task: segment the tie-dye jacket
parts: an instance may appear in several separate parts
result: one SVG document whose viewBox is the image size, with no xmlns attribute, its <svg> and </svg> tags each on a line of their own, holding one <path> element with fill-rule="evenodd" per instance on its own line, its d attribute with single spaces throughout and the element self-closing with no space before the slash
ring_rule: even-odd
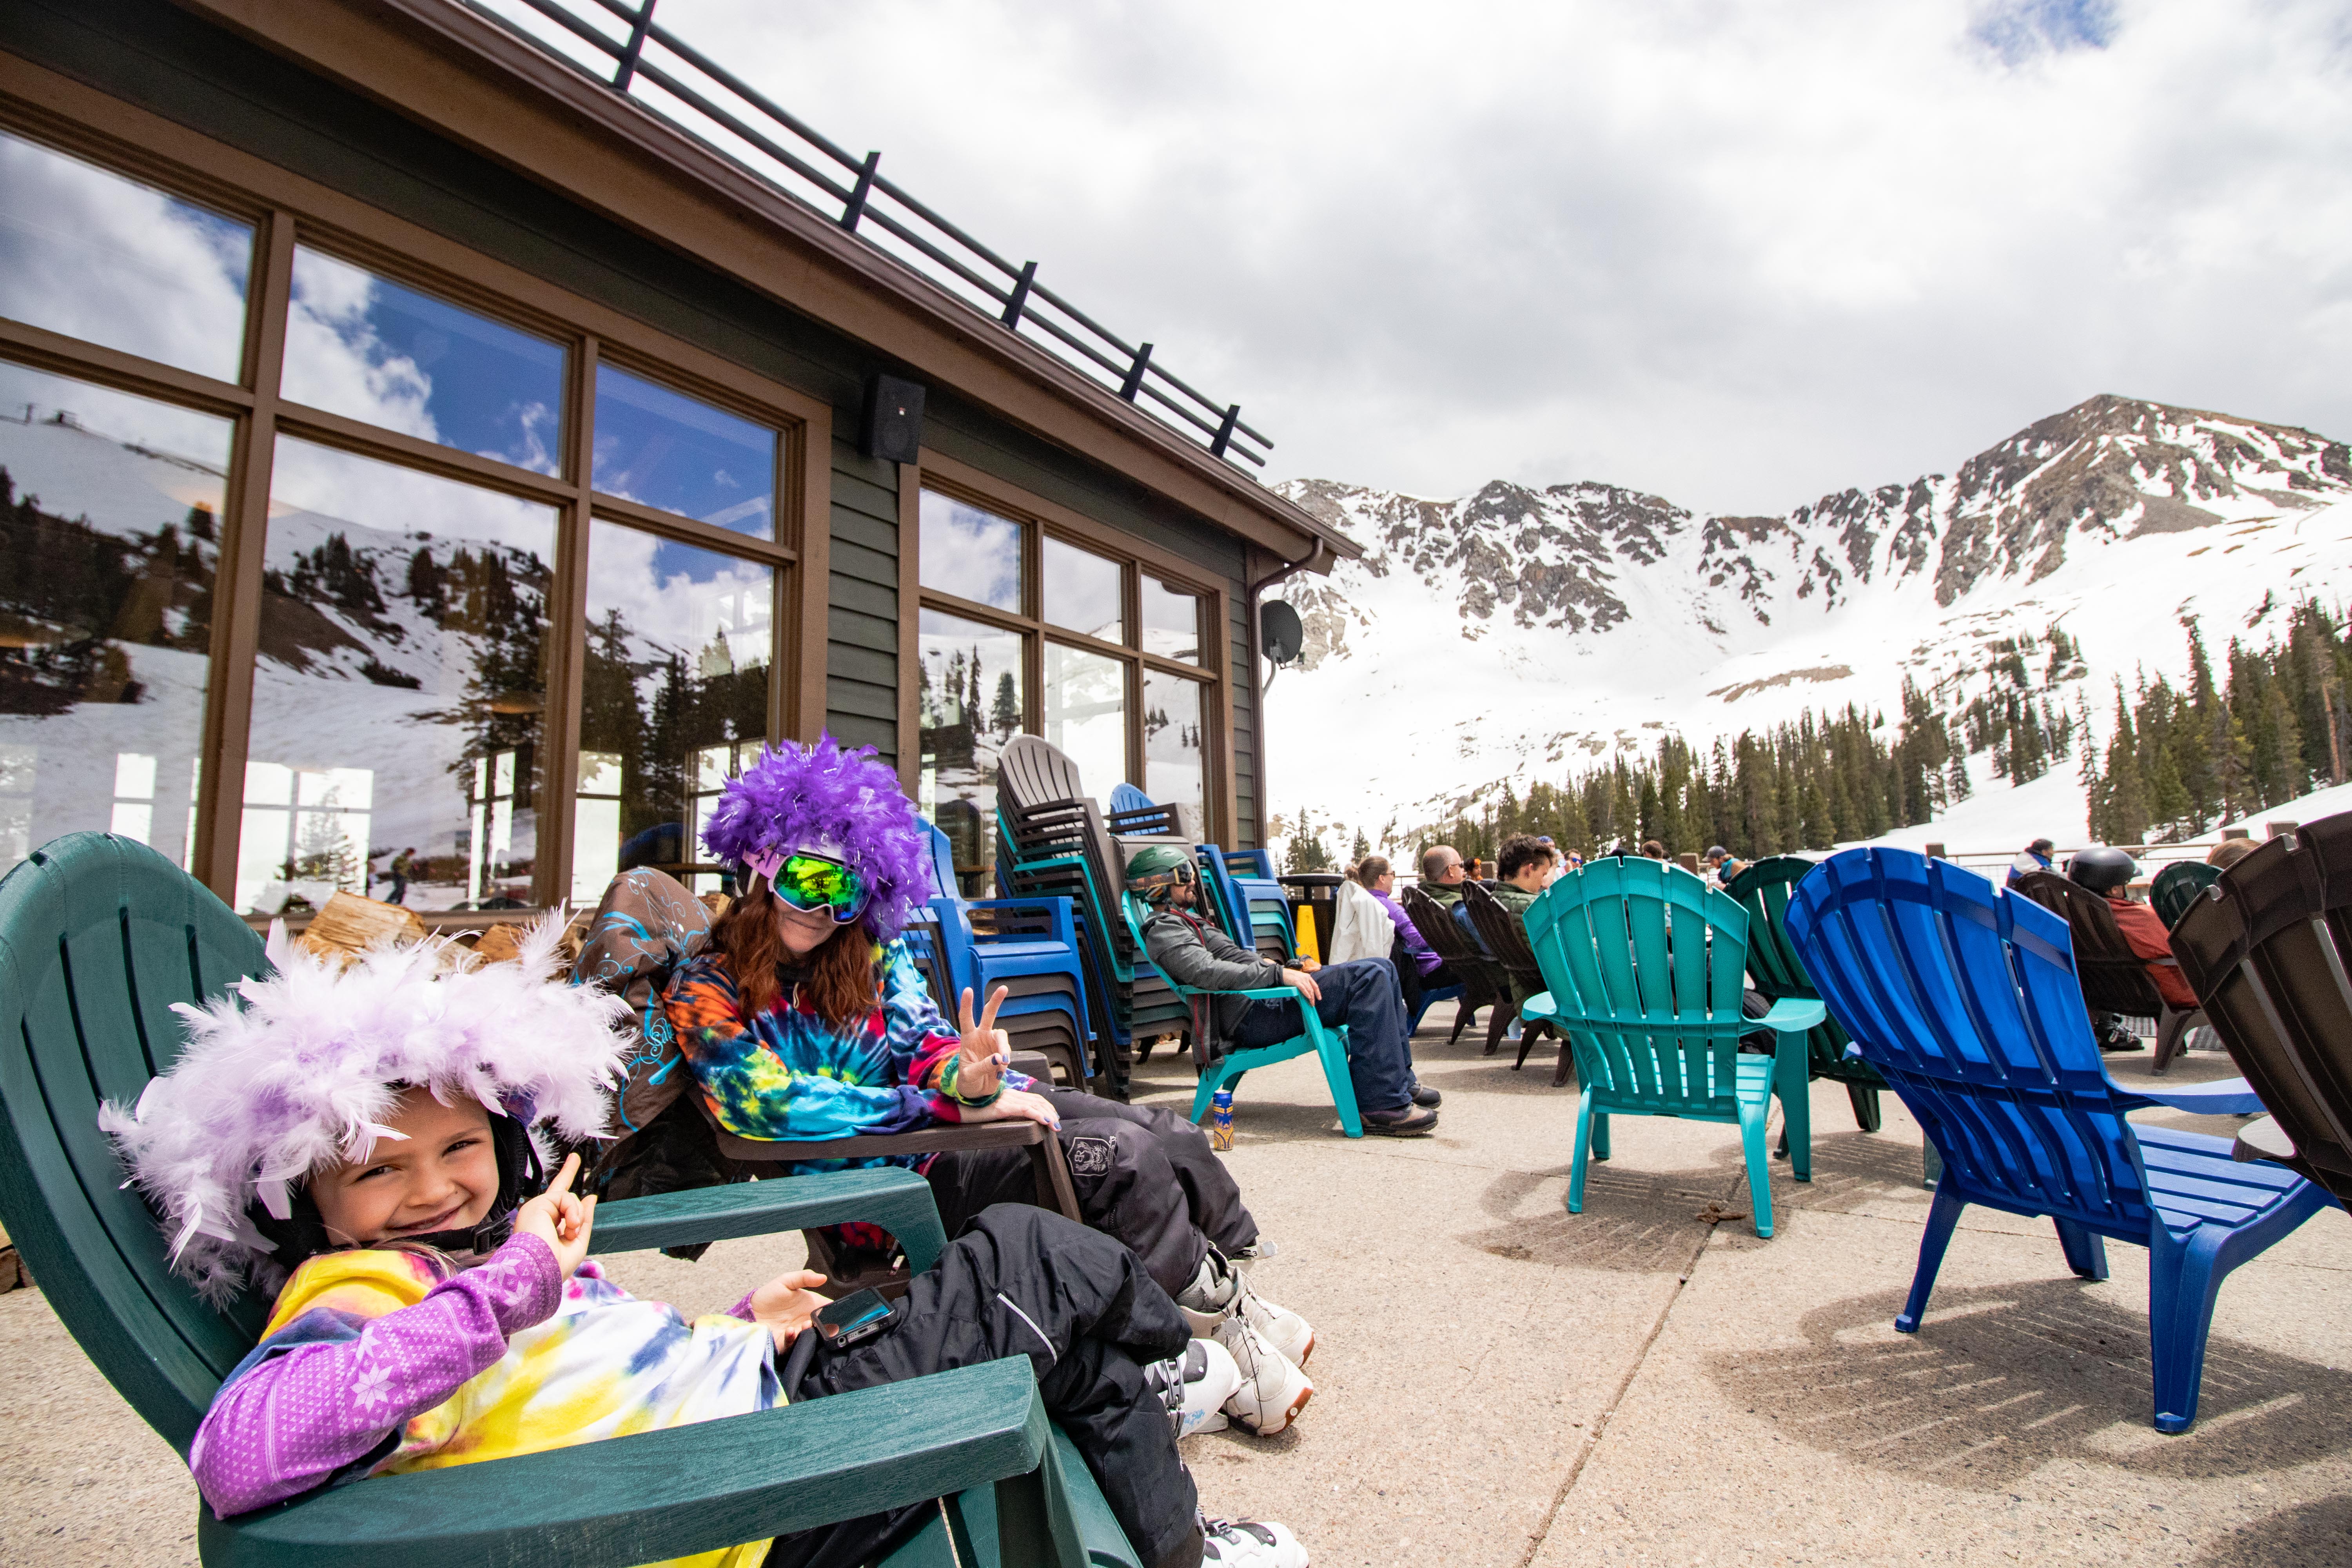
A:
<svg viewBox="0 0 2352 1568">
<path fill-rule="evenodd" d="M 567 1281 L 543 1240 L 520 1235 L 478 1266 L 445 1279 L 445 1262 L 402 1249 L 362 1249 L 318 1255 L 298 1268 L 279 1293 L 259 1345 L 224 1381 L 189 1450 L 191 1471 L 207 1502 L 222 1516 L 244 1512 L 325 1484 L 517 1455 L 774 1407 L 782 1403 L 770 1331 L 751 1321 L 748 1298 L 727 1313 L 687 1321 L 667 1304 L 635 1300 L 586 1261 Z M 698 1568 L 757 1568 L 769 1544 L 764 1541 L 676 1561 Z"/>
<path fill-rule="evenodd" d="M 780 1141 L 818 1141 L 869 1133 L 896 1133 L 961 1120 L 964 1110 L 995 1100 L 961 1100 L 939 1088 L 958 1052 L 960 1033 L 941 1016 L 901 938 L 883 950 L 881 1003 L 852 1029 L 840 1030 L 825 1023 L 789 984 L 761 1014 L 746 1018 L 726 957 L 708 950 L 677 968 L 667 994 L 667 1018 L 719 1125 L 736 1136 Z M 801 1162 L 789 1168 L 795 1173 L 878 1164 L 921 1165 L 920 1155 L 853 1161 Z M 1034 1080 L 1009 1070 L 1001 1076 L 1003 1087 L 1027 1089 Z"/>
</svg>

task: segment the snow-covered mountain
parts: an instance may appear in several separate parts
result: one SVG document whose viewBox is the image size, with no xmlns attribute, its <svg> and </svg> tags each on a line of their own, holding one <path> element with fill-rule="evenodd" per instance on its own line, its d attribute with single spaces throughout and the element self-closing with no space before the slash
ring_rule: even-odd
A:
<svg viewBox="0 0 2352 1568">
<path fill-rule="evenodd" d="M 2039 422 L 1945 474 L 1828 496 L 1783 516 L 1701 516 L 1664 499 L 1588 480 L 1535 489 L 1496 481 L 1461 500 L 1430 500 L 1315 479 L 1278 488 L 1365 545 L 1365 558 L 1286 590 L 1307 626 L 1304 660 L 1275 679 L 1267 698 L 1274 813 L 1304 807 L 1367 830 L 1436 821 L 1499 784 L 1554 780 L 1619 750 L 1650 749 L 1669 730 L 1697 743 L 1850 702 L 1895 717 L 1906 677 L 1952 713 L 2025 658 L 2033 687 L 2074 708 L 2085 697 L 2104 740 L 2115 679 L 2187 669 L 2186 617 L 2196 617 L 2217 657 L 2232 636 L 2266 643 L 2299 597 L 2337 605 L 2352 582 L 2352 448 L 2307 431 L 2105 395 Z M 2082 841 L 2083 806 L 2070 771 L 2063 791 L 2037 780 L 2040 831 Z M 2078 661 L 2047 658 L 2053 626 L 2081 645 Z M 1962 810 L 1991 826 L 1999 811 L 1981 795 Z M 1975 772 L 1996 797 L 2006 790 L 1978 757 Z"/>
</svg>

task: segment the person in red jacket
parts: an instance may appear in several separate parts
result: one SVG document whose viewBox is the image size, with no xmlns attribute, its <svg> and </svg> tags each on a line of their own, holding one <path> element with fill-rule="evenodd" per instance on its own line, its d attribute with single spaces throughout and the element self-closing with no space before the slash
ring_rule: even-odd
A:
<svg viewBox="0 0 2352 1568">
<path fill-rule="evenodd" d="M 2164 921 L 2151 906 L 2130 899 L 2127 886 L 2137 873 L 2137 865 L 2126 852 L 2111 847 L 2083 850 L 2072 858 L 2067 874 L 2070 880 L 2105 896 L 2118 927 L 2134 953 L 2138 956 L 2161 997 L 2169 1007 L 2185 1010 L 2197 1008 L 2198 1000 L 2172 954 Z"/>
</svg>

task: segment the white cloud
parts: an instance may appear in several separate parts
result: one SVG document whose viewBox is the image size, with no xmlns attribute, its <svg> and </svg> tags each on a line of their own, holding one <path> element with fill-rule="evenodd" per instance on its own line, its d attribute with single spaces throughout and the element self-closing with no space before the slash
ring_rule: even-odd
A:
<svg viewBox="0 0 2352 1568">
<path fill-rule="evenodd" d="M 1459 7 L 1215 1 L 1181 7 L 910 4 L 773 6 L 752 0 L 667 0 L 661 18 L 853 150 L 883 149 L 884 170 L 1129 337 L 1152 339 L 1168 364 L 1278 439 L 1272 476 L 1308 473 L 1448 494 L 1494 477 L 1611 479 L 1705 508 L 1773 511 L 1830 489 L 1947 468 L 2016 426 L 2105 390 L 2352 434 L 2352 392 L 2333 371 L 2352 343 L 2347 263 L 2352 235 L 2352 25 L 2323 0 L 1998 0 L 1565 3 Z"/>
</svg>

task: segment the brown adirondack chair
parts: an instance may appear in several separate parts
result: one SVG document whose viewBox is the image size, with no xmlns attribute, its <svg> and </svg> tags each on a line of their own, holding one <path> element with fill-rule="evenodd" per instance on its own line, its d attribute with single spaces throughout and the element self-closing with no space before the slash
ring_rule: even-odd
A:
<svg viewBox="0 0 2352 1568">
<path fill-rule="evenodd" d="M 2345 977 L 2352 972 L 2352 813 L 2320 819 L 2267 842 L 2222 873 L 2182 914 L 2171 933 L 2171 945 L 2214 1030 L 2294 1149 L 2274 1157 L 2352 1205 L 2352 993 Z"/>
<path fill-rule="evenodd" d="M 2050 871 L 2035 871 L 2019 879 L 2018 890 L 2067 921 L 2073 936 L 2076 971 L 2087 1010 L 2156 1018 L 2158 1036 L 2152 1070 L 2162 1074 L 2183 1048 L 2189 1029 L 2209 1023 L 2202 1010 L 2172 1008 L 2163 999 L 2118 927 L 2105 898 Z"/>
<path fill-rule="evenodd" d="M 1491 1006 L 1485 1056 L 1496 1054 L 1507 1016 L 1509 987 L 1501 967 L 1479 952 L 1445 908 L 1417 886 L 1404 890 L 1399 900 L 1425 942 L 1464 983 L 1465 990 L 1447 1044 L 1453 1045 L 1481 1006 Z"/>
<path fill-rule="evenodd" d="M 1483 885 L 1474 881 L 1464 884 L 1464 900 L 1474 926 L 1501 968 L 1506 981 L 1506 1007 L 1514 1015 L 1520 994 L 1533 997 L 1548 989 L 1521 920 Z M 1573 1058 L 1565 1037 L 1545 1021 L 1525 1021 L 1513 1070 L 1521 1069 L 1536 1040 L 1549 1035 L 1560 1042 L 1560 1054 L 1553 1079 L 1555 1088 L 1565 1083 Z"/>
</svg>

